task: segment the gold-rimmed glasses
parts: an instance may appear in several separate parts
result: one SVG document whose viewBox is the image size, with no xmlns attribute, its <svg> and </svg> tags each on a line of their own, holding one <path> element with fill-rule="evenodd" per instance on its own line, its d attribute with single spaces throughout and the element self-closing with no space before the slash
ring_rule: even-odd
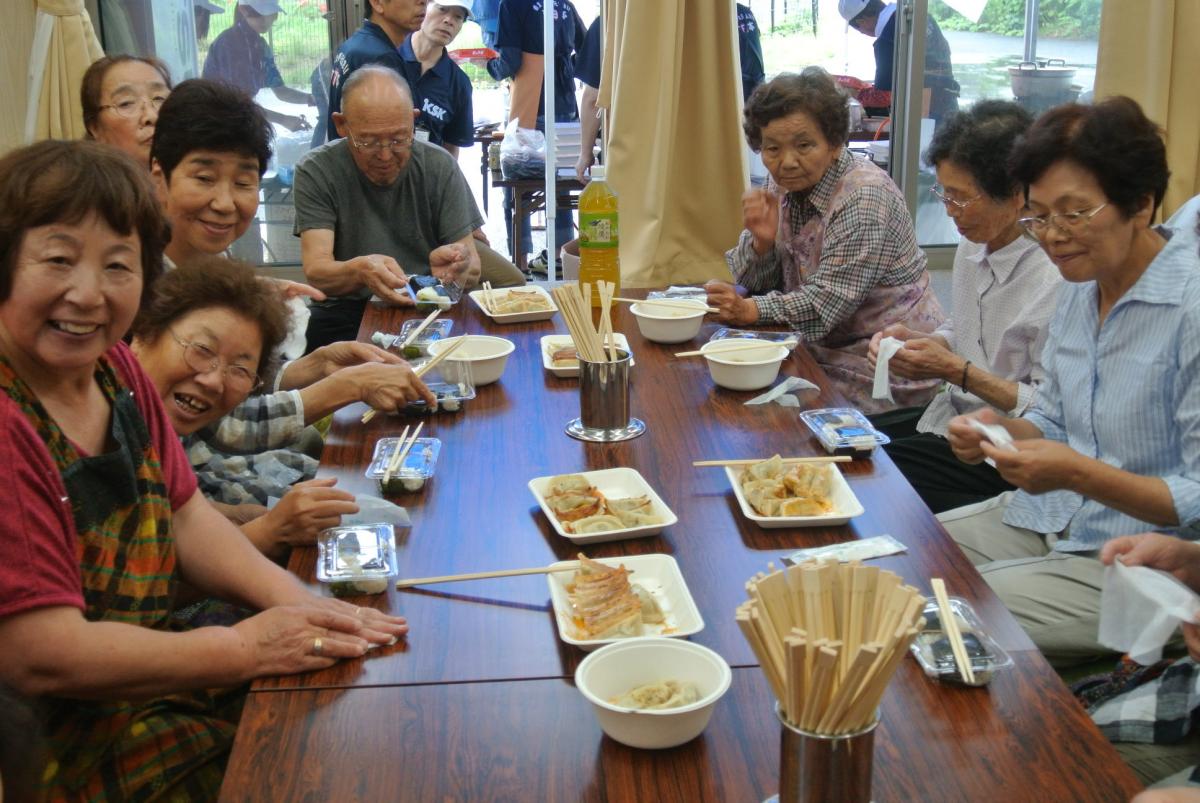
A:
<svg viewBox="0 0 1200 803">
<path fill-rule="evenodd" d="M 930 187 L 930 191 L 942 204 L 961 210 L 966 208 L 981 198 L 981 194 L 969 199 L 961 201 L 946 194 L 946 190 L 943 186 L 936 184 Z"/>
<path fill-rule="evenodd" d="M 135 118 L 140 112 L 144 104 L 156 112 L 160 109 L 167 97 L 167 92 L 160 92 L 149 96 L 145 95 L 125 95 L 115 99 L 113 103 L 100 105 L 101 109 L 111 109 L 119 115 L 128 119 Z"/>
<path fill-rule="evenodd" d="M 373 139 L 369 140 L 358 140 L 347 125 L 348 138 L 355 149 L 361 152 L 370 154 L 377 153 L 386 148 L 396 154 L 403 153 L 412 147 L 415 137 L 395 138 L 386 141 Z"/>
<path fill-rule="evenodd" d="M 1021 218 L 1017 221 L 1027 234 L 1035 238 L 1043 237 L 1052 225 L 1068 236 L 1073 236 L 1077 231 L 1087 227 L 1093 217 L 1108 206 L 1106 202 L 1092 208 L 1064 213 L 1056 213 L 1040 216 L 1033 216 Z"/>
</svg>

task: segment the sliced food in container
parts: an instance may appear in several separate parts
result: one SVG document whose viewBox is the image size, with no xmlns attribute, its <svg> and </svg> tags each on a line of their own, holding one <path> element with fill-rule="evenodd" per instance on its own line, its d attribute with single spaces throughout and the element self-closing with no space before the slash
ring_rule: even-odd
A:
<svg viewBox="0 0 1200 803">
<path fill-rule="evenodd" d="M 365 472 L 365 477 L 378 481 L 381 493 L 388 495 L 417 492 L 423 489 L 427 480 L 433 477 L 441 446 L 440 438 L 418 438 L 400 464 L 389 475 L 388 466 L 403 442 L 399 437 L 384 437 L 377 441 L 371 462 Z"/>
<path fill-rule="evenodd" d="M 434 342 L 449 337 L 454 325 L 452 320 L 439 318 L 433 321 L 420 332 L 415 340 L 403 349 L 403 356 L 408 359 L 421 359 L 430 357 L 429 346 Z M 412 331 L 424 322 L 424 318 L 413 318 L 404 322 L 401 329 L 398 342 L 403 343 L 408 338 Z"/>
<path fill-rule="evenodd" d="M 347 526 L 325 529 L 318 537 L 318 556 L 316 574 L 318 580 L 327 584 L 335 596 L 382 593 L 386 590 L 391 579 L 398 575 L 394 530 L 391 524 L 380 523 Z"/>
</svg>

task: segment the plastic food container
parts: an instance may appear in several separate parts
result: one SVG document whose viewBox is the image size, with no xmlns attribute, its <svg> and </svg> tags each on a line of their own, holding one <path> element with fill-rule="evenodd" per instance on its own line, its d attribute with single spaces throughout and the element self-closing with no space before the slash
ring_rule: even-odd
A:
<svg viewBox="0 0 1200 803">
<path fill-rule="evenodd" d="M 401 464 L 390 476 L 386 485 L 384 480 L 389 462 L 400 446 L 402 440 L 397 437 L 384 437 L 377 441 L 372 460 L 365 472 L 365 476 L 378 482 L 381 493 L 389 496 L 404 493 L 413 493 L 423 489 L 427 480 L 433 477 L 442 442 L 436 438 L 420 438 L 416 440 Z"/>
<path fill-rule="evenodd" d="M 869 456 L 877 446 L 890 443 L 890 437 L 876 430 L 861 412 L 852 408 L 825 408 L 800 412 L 800 419 L 809 427 L 829 453 L 848 454 L 854 456 Z"/>
<path fill-rule="evenodd" d="M 431 407 L 422 402 L 412 402 L 405 406 L 404 412 L 414 414 L 427 414 L 440 411 L 447 412 L 456 412 L 461 410 L 464 404 L 476 395 L 469 364 L 445 359 L 421 378 L 437 398 L 437 406 Z M 413 368 L 418 368 L 421 364 L 416 364 Z"/>
<path fill-rule="evenodd" d="M 473 383 L 477 387 L 498 381 L 504 372 L 509 356 L 515 349 L 515 343 L 504 338 L 485 335 L 464 335 L 457 337 L 432 343 L 429 348 L 430 355 L 435 356 L 451 347 L 455 342 L 463 342 L 438 365 L 445 365 L 449 363 L 468 366 Z"/>
<path fill-rule="evenodd" d="M 782 345 L 763 342 L 761 347 L 748 347 L 744 349 L 729 350 L 728 346 L 711 341 L 701 347 L 714 383 L 728 389 L 742 391 L 757 390 L 771 385 L 777 377 L 782 363 L 789 353 L 789 349 Z"/>
<path fill-rule="evenodd" d="M 709 342 L 734 339 L 747 340 L 759 340 L 770 343 L 799 342 L 799 335 L 791 332 L 780 332 L 760 330 L 746 330 L 723 327 L 716 330 L 711 336 Z"/>
<path fill-rule="evenodd" d="M 698 334 L 706 313 L 701 301 L 696 300 L 697 310 L 638 304 L 634 303 L 630 308 L 637 321 L 640 333 L 648 340 L 661 343 L 681 343 L 692 339 Z"/>
<path fill-rule="evenodd" d="M 647 293 L 647 299 L 652 300 L 664 299 L 675 300 L 693 300 L 702 302 L 707 306 L 707 293 L 702 286 L 671 286 L 664 290 L 651 291 Z"/>
<path fill-rule="evenodd" d="M 383 593 L 398 572 L 393 525 L 381 523 L 331 528 L 323 531 L 318 538 L 318 557 L 316 571 L 318 580 L 329 585 L 331 592 L 336 596 Z"/>
<path fill-rule="evenodd" d="M 439 319 L 434 321 L 425 328 L 411 344 L 404 348 L 402 354 L 407 359 L 420 359 L 432 356 L 428 348 L 433 342 L 448 338 L 455 322 L 447 319 Z M 415 318 L 405 321 L 401 328 L 398 342 L 402 343 L 407 339 L 411 332 L 423 322 L 423 318 Z"/>
<path fill-rule="evenodd" d="M 959 626 L 976 681 L 974 684 L 967 684 L 960 674 L 949 641 L 941 627 L 939 607 L 935 601 L 929 602 L 924 609 L 925 627 L 910 646 L 910 650 L 927 675 L 939 680 L 967 685 L 982 686 L 988 684 L 996 671 L 1010 667 L 1013 663 L 1011 657 L 993 641 L 983 628 L 978 618 L 969 604 L 960 598 L 950 597 L 949 602 Z"/>
<path fill-rule="evenodd" d="M 630 747 L 645 749 L 662 749 L 684 744 L 700 735 L 708 723 L 716 703 L 728 690 L 732 677 L 730 666 L 721 656 L 709 648 L 686 641 L 661 638 L 637 638 L 614 643 L 595 651 L 581 662 L 575 673 L 576 687 L 592 705 L 602 730 L 611 738 Z M 618 706 L 613 700 L 640 686 L 669 680 L 694 684 L 699 695 L 695 702 L 676 708 L 641 710 Z"/>
</svg>

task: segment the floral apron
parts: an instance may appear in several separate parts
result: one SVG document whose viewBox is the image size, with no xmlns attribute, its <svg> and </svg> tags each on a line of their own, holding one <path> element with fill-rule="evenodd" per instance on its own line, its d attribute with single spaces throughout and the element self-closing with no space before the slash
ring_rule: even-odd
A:
<svg viewBox="0 0 1200 803">
<path fill-rule="evenodd" d="M 7 361 L 0 357 L 0 388 L 16 402 L 45 444 L 59 470 L 72 506 L 87 620 L 115 622 L 165 630 L 176 587 L 175 545 L 171 533 L 171 510 L 159 457 L 131 392 L 121 385 L 108 361 L 101 359 L 94 375 L 112 409 L 109 452 L 83 457 Z M 50 801 L 147 801 L 215 799 L 222 778 L 223 761 L 231 745 L 242 700 L 241 694 L 195 692 L 146 701 L 88 701 L 46 698 L 40 702 L 46 730 L 48 759 L 42 778 L 42 797 Z"/>
<path fill-rule="evenodd" d="M 849 403 L 869 415 L 899 407 L 925 406 L 936 393 L 942 381 L 937 379 L 909 380 L 892 375 L 891 388 L 895 403 L 872 398 L 874 372 L 867 355 L 870 340 L 875 333 L 892 324 L 902 324 L 916 331 L 933 332 L 946 318 L 931 287 L 928 271 L 924 271 L 916 282 L 893 286 L 877 285 L 871 289 L 853 314 L 833 328 L 820 343 L 805 343 L 806 347 Z M 796 292 L 820 267 L 825 231 L 825 218 L 817 214 L 797 231 L 792 230 L 787 212 L 781 215 L 781 237 L 795 270 L 783 269 L 784 293 Z M 840 206 L 844 197 L 874 178 L 869 171 L 851 170 L 839 181 L 828 202 L 831 209 Z"/>
</svg>

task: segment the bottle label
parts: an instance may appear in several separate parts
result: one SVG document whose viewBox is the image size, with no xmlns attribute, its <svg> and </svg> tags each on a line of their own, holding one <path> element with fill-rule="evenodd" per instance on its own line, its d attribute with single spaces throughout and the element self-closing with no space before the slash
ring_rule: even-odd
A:
<svg viewBox="0 0 1200 803">
<path fill-rule="evenodd" d="M 594 248 L 618 248 L 617 224 L 618 218 L 618 213 L 614 212 L 590 213 L 580 212 L 580 246 Z"/>
</svg>

